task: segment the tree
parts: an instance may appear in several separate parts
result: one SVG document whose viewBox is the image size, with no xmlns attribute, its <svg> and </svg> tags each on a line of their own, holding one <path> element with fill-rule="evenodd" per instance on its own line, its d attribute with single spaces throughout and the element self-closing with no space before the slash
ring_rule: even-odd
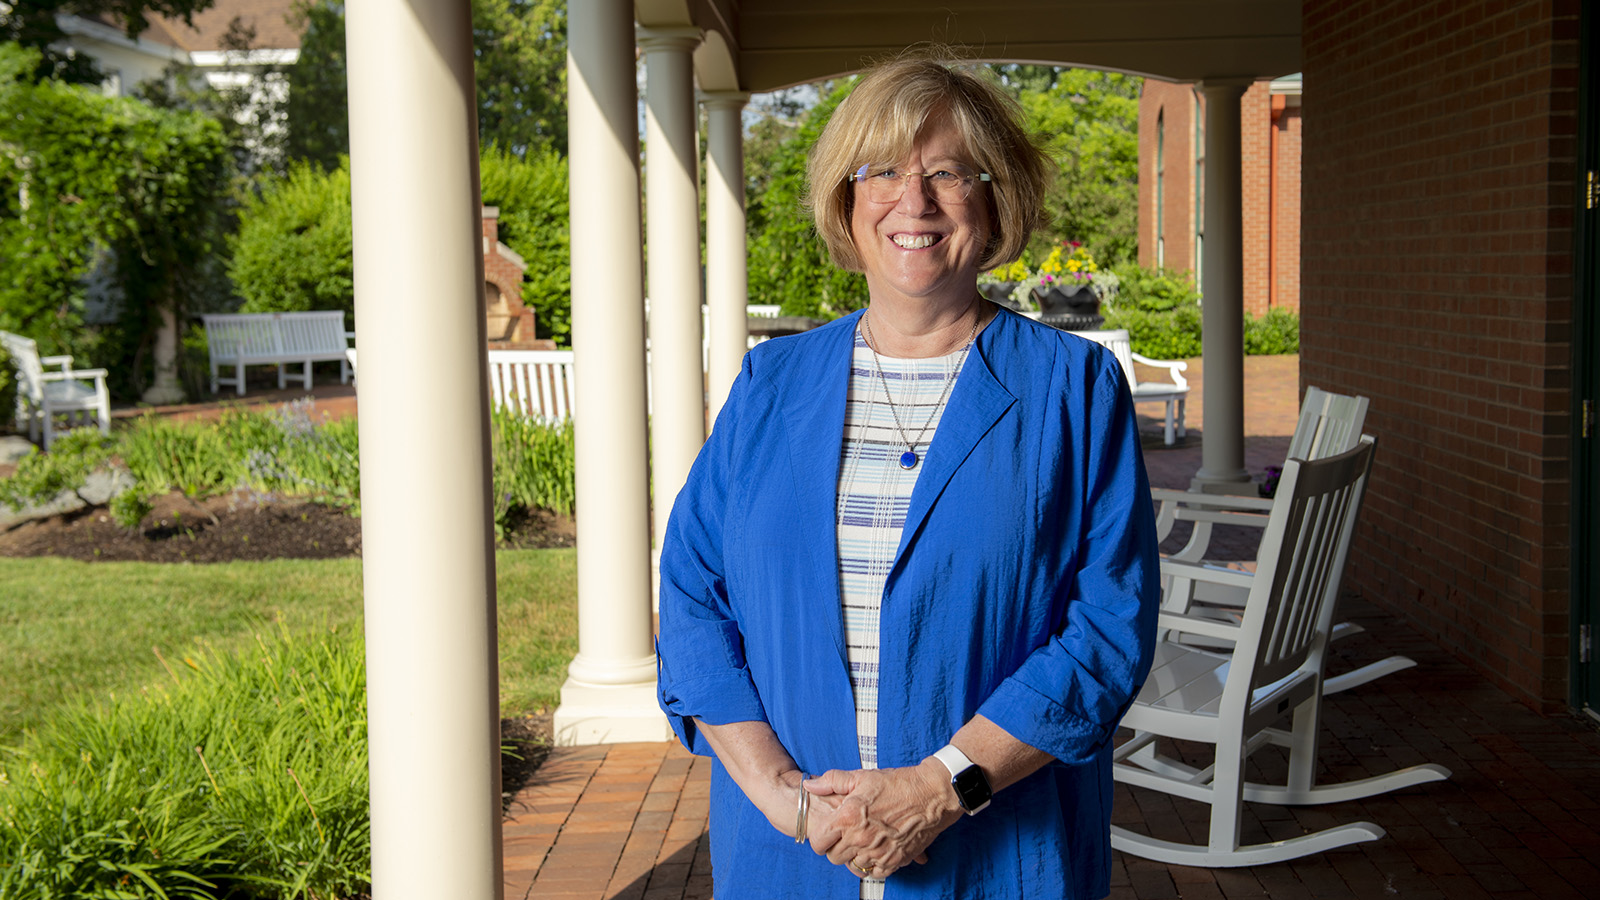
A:
<svg viewBox="0 0 1600 900">
<path fill-rule="evenodd" d="M 748 200 L 747 222 L 749 246 L 749 292 L 753 303 L 780 303 L 784 314 L 830 319 L 863 307 L 868 299 L 865 279 L 859 274 L 844 271 L 833 264 L 824 243 L 816 233 L 813 217 L 805 204 L 807 152 L 855 82 L 847 81 L 837 84 L 806 115 L 793 134 L 781 142 L 764 166 L 766 181 Z"/>
<path fill-rule="evenodd" d="M 343 5 L 332 0 L 304 0 L 296 6 L 293 14 L 302 27 L 301 46 L 297 60 L 288 70 L 289 92 L 285 104 L 285 154 L 289 159 L 308 161 L 328 172 L 338 168 L 341 158 L 349 154 L 349 127 L 345 49 L 345 29 Z"/>
<path fill-rule="evenodd" d="M 550 148 L 564 156 L 566 151 L 566 0 L 473 0 L 473 25 L 479 140 L 481 146 L 495 145 L 520 158 L 537 149 Z M 290 90 L 287 105 L 287 156 L 312 162 L 330 171 L 349 150 L 344 6 L 336 0 L 306 0 L 296 11 L 305 24 L 299 58 L 289 71 Z"/>
<path fill-rule="evenodd" d="M 215 0 L 7 0 L 8 11 L 0 14 L 0 41 L 8 41 L 33 50 L 38 54 L 31 72 L 32 79 L 53 78 L 74 83 L 98 83 L 102 78 L 91 61 L 84 57 L 71 55 L 58 49 L 67 37 L 56 22 L 56 15 L 67 13 L 87 17 L 104 14 L 132 39 L 149 27 L 149 14 L 158 14 L 180 19 L 191 25 L 193 15 L 211 7 Z"/>
<path fill-rule="evenodd" d="M 50 80 L 34 84 L 25 79 L 38 67 L 39 53 L 0 43 L 0 159 L 0 257 L 0 328 L 34 337 L 45 353 L 63 351 L 91 355 L 112 371 L 112 391 L 126 396 L 144 385 L 143 364 L 163 310 L 179 316 L 196 301 L 219 240 L 224 204 L 232 171 L 227 141 L 216 121 L 198 113 L 156 109 L 133 99 L 105 97 L 91 89 Z M 119 326 L 96 333 L 84 326 L 85 275 L 108 258 L 121 305 Z"/>
<path fill-rule="evenodd" d="M 1080 240 L 1092 248 L 1098 260 L 1107 267 L 1137 258 L 1138 99 L 1142 80 L 1136 77 L 1085 69 L 1062 69 L 1050 81 L 1032 67 L 1018 67 L 1008 75 L 1033 131 L 1044 138 L 1046 149 L 1059 165 L 1059 175 L 1045 201 L 1052 218 L 1046 230 L 1036 236 L 1029 249 L 1036 260 L 1062 239 Z"/>
<path fill-rule="evenodd" d="M 539 148 L 550 148 L 563 157 L 567 153 L 566 82 L 566 0 L 472 0 L 479 138 L 483 146 L 495 145 L 520 158 Z"/>
</svg>

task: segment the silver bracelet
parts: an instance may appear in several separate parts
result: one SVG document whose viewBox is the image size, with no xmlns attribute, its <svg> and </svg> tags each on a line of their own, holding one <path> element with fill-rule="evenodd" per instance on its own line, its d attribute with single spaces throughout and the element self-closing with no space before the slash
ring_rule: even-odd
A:
<svg viewBox="0 0 1600 900">
<path fill-rule="evenodd" d="M 806 775 L 802 772 L 802 784 L 799 789 L 799 796 L 797 806 L 797 814 L 795 834 L 795 844 L 805 843 L 807 836 L 807 826 L 809 802 L 809 795 L 802 785 Z"/>
</svg>

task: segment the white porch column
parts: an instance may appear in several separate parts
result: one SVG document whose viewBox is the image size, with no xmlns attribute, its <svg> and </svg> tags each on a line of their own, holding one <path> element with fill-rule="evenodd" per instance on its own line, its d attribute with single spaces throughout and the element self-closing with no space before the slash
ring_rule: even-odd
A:
<svg viewBox="0 0 1600 900">
<path fill-rule="evenodd" d="M 385 900 L 501 897 L 498 688 L 484 321 L 479 305 L 482 277 L 471 18 L 468 0 L 366 0 L 346 7 L 356 308 L 361 352 L 361 459 L 373 893 Z M 427 409 L 430 437 L 417 431 L 417 409 Z"/>
<path fill-rule="evenodd" d="M 738 373 L 748 344 L 747 310 L 748 296 L 744 166 L 742 152 L 742 113 L 750 94 L 741 92 L 704 93 L 701 99 L 708 112 L 706 226 L 707 298 L 710 339 L 707 372 L 707 393 L 710 422 L 714 422 Z"/>
<path fill-rule="evenodd" d="M 693 51 L 702 34 L 698 28 L 639 28 L 637 37 L 646 59 L 646 173 L 650 372 L 652 389 L 650 429 L 654 559 L 658 561 L 669 513 L 705 437 L 705 385 L 702 358 L 699 214 L 698 210 L 696 109 L 693 94 Z"/>
<path fill-rule="evenodd" d="M 572 261 L 572 314 L 576 397 L 575 416 L 579 607 L 579 651 L 571 665 L 552 724 L 558 744 L 574 744 L 667 739 L 671 733 L 656 701 L 651 605 L 649 503 L 637 118 L 631 0 L 587 0 L 569 5 L 568 30 L 570 225 Z"/>
<path fill-rule="evenodd" d="M 1238 492 L 1250 487 L 1250 477 L 1244 465 L 1242 299 L 1243 268 L 1242 243 L 1242 202 L 1241 99 L 1250 82 L 1247 78 L 1205 81 L 1201 86 L 1205 97 L 1205 153 L 1203 283 L 1204 438 L 1202 445 L 1202 466 L 1193 479 L 1193 488 L 1218 493 Z"/>
</svg>

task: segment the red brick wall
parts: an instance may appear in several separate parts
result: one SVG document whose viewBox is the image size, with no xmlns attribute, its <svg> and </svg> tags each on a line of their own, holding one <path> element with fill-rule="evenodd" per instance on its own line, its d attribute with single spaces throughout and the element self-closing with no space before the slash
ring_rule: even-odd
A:
<svg viewBox="0 0 1600 900">
<path fill-rule="evenodd" d="M 1156 166 L 1158 118 L 1165 118 L 1165 153 L 1164 188 L 1166 195 L 1164 224 L 1165 238 L 1165 265 L 1170 268 L 1194 271 L 1194 177 L 1195 151 L 1194 99 L 1191 85 L 1169 83 L 1147 78 L 1143 84 L 1139 117 L 1139 263 L 1151 267 L 1157 266 Z"/>
<path fill-rule="evenodd" d="M 1300 309 L 1301 265 L 1300 248 L 1302 188 L 1302 119 L 1298 96 L 1277 95 L 1273 99 L 1272 119 L 1269 126 L 1276 133 L 1276 177 L 1273 190 L 1275 220 L 1269 269 L 1273 283 L 1268 306 L 1277 306 L 1296 311 Z"/>
<path fill-rule="evenodd" d="M 1259 316 L 1273 305 L 1299 309 L 1300 145 L 1300 107 L 1288 105 L 1283 96 L 1272 97 L 1267 81 L 1251 86 L 1241 103 L 1244 283 L 1243 302 L 1246 312 Z M 1204 110 L 1196 106 L 1192 86 L 1146 79 L 1140 107 L 1139 263 L 1153 267 L 1157 261 L 1156 169 L 1158 117 L 1165 117 L 1166 266 L 1193 272 L 1195 265 L 1195 114 Z M 1278 130 L 1275 150 L 1273 130 Z"/>
<path fill-rule="evenodd" d="M 1305 139 L 1301 382 L 1372 397 L 1367 430 L 1379 436 L 1378 455 L 1346 583 L 1412 620 L 1447 648 L 1532 706 L 1552 711 L 1568 705 L 1571 222 L 1575 162 L 1578 0 L 1308 0 L 1303 4 Z"/>
<path fill-rule="evenodd" d="M 1242 198 L 1243 308 L 1248 315 L 1259 316 L 1266 311 L 1270 273 L 1269 252 L 1273 219 L 1269 210 L 1273 180 L 1271 150 L 1269 84 L 1257 81 L 1246 92 L 1241 101 L 1241 188 Z"/>
</svg>

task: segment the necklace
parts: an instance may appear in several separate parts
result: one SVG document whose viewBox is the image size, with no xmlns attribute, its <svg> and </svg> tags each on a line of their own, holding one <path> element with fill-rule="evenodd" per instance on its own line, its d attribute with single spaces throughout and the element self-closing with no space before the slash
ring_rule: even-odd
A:
<svg viewBox="0 0 1600 900">
<path fill-rule="evenodd" d="M 931 423 L 946 401 L 954 383 L 954 374 L 960 370 L 975 338 L 981 316 L 976 317 L 971 331 L 962 349 L 960 358 L 953 369 L 947 371 L 943 388 L 939 399 L 918 433 L 915 441 L 909 440 L 900 419 L 896 405 L 887 384 L 871 331 L 869 314 L 863 314 L 862 321 L 863 335 L 873 356 L 875 367 L 898 432 L 907 448 L 900 456 L 899 463 L 903 469 L 911 470 L 918 464 L 919 458 L 916 450 Z"/>
</svg>

